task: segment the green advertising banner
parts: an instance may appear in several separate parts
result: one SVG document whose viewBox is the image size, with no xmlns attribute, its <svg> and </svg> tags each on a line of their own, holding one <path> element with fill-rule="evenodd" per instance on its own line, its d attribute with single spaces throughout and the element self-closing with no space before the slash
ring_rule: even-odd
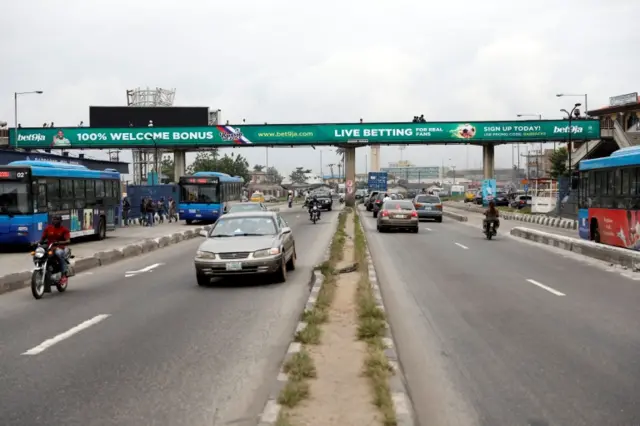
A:
<svg viewBox="0 0 640 426">
<path fill-rule="evenodd" d="M 17 144 L 14 129 L 10 130 L 10 146 L 22 148 L 142 148 L 146 147 L 171 148 L 191 148 L 207 146 L 220 146 L 256 145 L 263 146 L 363 144 L 427 144 L 450 143 L 496 143 L 550 141 L 568 141 L 570 129 L 567 121 L 540 120 L 533 121 L 477 122 L 466 123 L 454 122 L 401 123 L 341 124 L 246 125 L 179 128 L 121 128 L 111 129 L 89 128 L 18 128 Z M 600 124 L 598 120 L 580 120 L 571 123 L 571 138 L 578 141 L 600 139 Z"/>
</svg>

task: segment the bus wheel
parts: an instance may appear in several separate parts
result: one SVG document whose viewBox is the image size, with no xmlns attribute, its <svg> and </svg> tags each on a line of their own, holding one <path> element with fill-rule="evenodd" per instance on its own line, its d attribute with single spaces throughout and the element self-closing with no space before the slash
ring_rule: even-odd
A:
<svg viewBox="0 0 640 426">
<path fill-rule="evenodd" d="M 591 224 L 591 238 L 594 242 L 599 243 L 601 242 L 599 228 L 598 223 L 595 219 Z"/>
<path fill-rule="evenodd" d="M 185 220 L 185 221 L 187 225 L 191 225 L 193 221 L 190 219 L 189 219 Z"/>
<path fill-rule="evenodd" d="M 104 240 L 106 237 L 106 227 L 105 218 L 103 217 L 100 218 L 98 233 L 97 236 L 98 240 Z"/>
</svg>

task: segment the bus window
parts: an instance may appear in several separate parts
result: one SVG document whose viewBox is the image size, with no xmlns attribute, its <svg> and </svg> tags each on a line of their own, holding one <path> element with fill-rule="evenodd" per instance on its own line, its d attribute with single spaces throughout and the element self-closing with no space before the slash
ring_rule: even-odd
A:
<svg viewBox="0 0 640 426">
<path fill-rule="evenodd" d="M 75 179 L 73 182 L 74 198 L 74 202 L 75 208 L 82 209 L 80 208 L 85 208 L 86 204 L 85 191 L 85 179 Z"/>
<path fill-rule="evenodd" d="M 90 180 L 85 180 L 85 191 L 86 196 L 85 196 L 87 207 L 93 207 L 96 201 L 95 182 L 96 181 Z"/>
<path fill-rule="evenodd" d="M 36 207 L 38 212 L 47 212 L 47 188 L 46 181 L 43 183 L 41 179 L 36 186 L 38 192 L 33 196 L 36 196 Z"/>
<path fill-rule="evenodd" d="M 60 193 L 60 179 L 52 178 L 47 179 L 48 184 L 47 193 L 48 211 L 60 210 L 61 206 Z"/>
<path fill-rule="evenodd" d="M 97 200 L 101 200 L 105 198 L 105 183 L 104 181 L 96 180 L 95 183 L 95 195 Z"/>
<path fill-rule="evenodd" d="M 74 203 L 73 202 L 74 195 L 73 194 L 73 181 L 70 179 L 60 179 L 60 196 L 62 209 L 69 209 L 73 208 Z"/>
<path fill-rule="evenodd" d="M 19 182 L 2 182 L 0 185 L 0 214 L 28 214 L 32 211 L 29 202 L 30 184 Z"/>
<path fill-rule="evenodd" d="M 630 170 L 628 169 L 624 169 L 622 170 L 621 171 L 621 195 L 626 196 L 630 194 L 629 186 L 630 174 Z"/>
</svg>

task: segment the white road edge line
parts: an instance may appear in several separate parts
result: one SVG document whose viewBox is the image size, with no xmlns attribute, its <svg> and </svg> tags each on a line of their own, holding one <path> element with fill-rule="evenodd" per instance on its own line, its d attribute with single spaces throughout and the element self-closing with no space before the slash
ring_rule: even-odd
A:
<svg viewBox="0 0 640 426">
<path fill-rule="evenodd" d="M 456 242 L 455 245 L 456 245 L 462 248 L 463 249 L 467 250 L 469 249 L 468 247 Z"/>
<path fill-rule="evenodd" d="M 526 281 L 539 287 L 557 296 L 566 296 L 566 294 L 565 294 L 545 285 L 536 281 L 532 279 L 527 279 Z"/>
<path fill-rule="evenodd" d="M 70 329 L 65 332 L 45 341 L 39 345 L 23 353 L 22 355 L 36 355 L 42 352 L 60 342 L 67 339 L 83 330 L 88 328 L 102 321 L 110 316 L 109 314 L 102 314 L 94 317 Z"/>
<path fill-rule="evenodd" d="M 427 227 L 423 228 L 428 231 L 432 231 L 432 229 Z"/>
</svg>

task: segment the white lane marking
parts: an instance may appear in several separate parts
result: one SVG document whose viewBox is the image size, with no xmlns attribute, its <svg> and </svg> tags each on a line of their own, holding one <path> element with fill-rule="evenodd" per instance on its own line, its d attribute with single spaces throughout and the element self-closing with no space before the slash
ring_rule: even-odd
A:
<svg viewBox="0 0 640 426">
<path fill-rule="evenodd" d="M 60 342 L 69 338 L 75 334 L 96 324 L 102 321 L 110 316 L 109 314 L 102 314 L 94 317 L 72 328 L 65 332 L 45 341 L 39 345 L 23 353 L 22 355 L 36 355 L 42 352 L 56 344 Z"/>
<path fill-rule="evenodd" d="M 144 268 L 140 270 L 134 271 L 129 271 L 125 272 L 125 276 L 126 278 L 130 277 L 143 273 L 148 272 L 164 264 L 162 263 L 157 263 L 152 265 L 151 265 Z"/>
<path fill-rule="evenodd" d="M 433 230 L 430 228 L 425 227 L 424 230 L 431 231 Z"/>
<path fill-rule="evenodd" d="M 539 287 L 557 296 L 565 296 L 565 294 L 558 291 L 554 289 L 536 281 L 532 279 L 527 279 L 526 281 Z"/>
<path fill-rule="evenodd" d="M 468 247 L 456 242 L 455 245 L 456 245 L 466 250 L 469 249 Z"/>
<path fill-rule="evenodd" d="M 300 218 L 302 216 L 300 215 L 296 215 L 296 218 Z"/>
</svg>

